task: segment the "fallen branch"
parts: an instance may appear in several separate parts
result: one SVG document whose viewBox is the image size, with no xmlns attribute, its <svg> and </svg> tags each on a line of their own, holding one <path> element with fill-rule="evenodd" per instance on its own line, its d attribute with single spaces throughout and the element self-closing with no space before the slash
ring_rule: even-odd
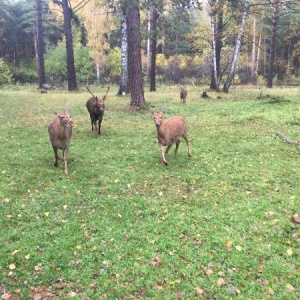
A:
<svg viewBox="0 0 300 300">
<path fill-rule="evenodd" d="M 292 141 L 287 138 L 283 133 L 279 132 L 275 132 L 276 135 L 281 138 L 289 144 L 292 144 L 299 145 L 300 143 L 299 141 Z"/>
</svg>

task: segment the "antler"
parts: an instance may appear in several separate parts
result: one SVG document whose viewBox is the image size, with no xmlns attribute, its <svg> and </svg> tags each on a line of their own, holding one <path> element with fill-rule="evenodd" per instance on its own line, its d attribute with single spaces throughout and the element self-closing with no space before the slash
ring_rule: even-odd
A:
<svg viewBox="0 0 300 300">
<path fill-rule="evenodd" d="M 86 87 L 90 94 L 96 99 L 97 98 L 90 90 L 88 86 L 88 84 Z"/>
<path fill-rule="evenodd" d="M 106 93 L 103 98 L 103 100 L 105 100 L 108 93 L 110 89 L 110 86 L 108 86 L 108 89 Z"/>
</svg>

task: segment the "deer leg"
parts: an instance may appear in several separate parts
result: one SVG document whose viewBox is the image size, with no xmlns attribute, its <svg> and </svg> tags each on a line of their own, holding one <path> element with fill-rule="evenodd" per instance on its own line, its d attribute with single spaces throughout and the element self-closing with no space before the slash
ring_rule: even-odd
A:
<svg viewBox="0 0 300 300">
<path fill-rule="evenodd" d="M 95 124 L 95 129 L 96 137 L 97 139 L 99 132 L 98 134 L 99 129 L 98 125 L 98 121 L 96 119 Z"/>
<path fill-rule="evenodd" d="M 167 155 L 169 151 L 173 144 L 171 143 L 169 144 L 167 145 L 169 146 L 167 146 L 165 154 Z"/>
<path fill-rule="evenodd" d="M 101 127 L 102 119 L 99 120 L 98 131 L 99 136 L 100 135 L 100 131 Z"/>
<path fill-rule="evenodd" d="M 162 144 L 158 144 L 159 149 L 160 148 L 162 156 L 162 163 L 165 163 L 163 164 L 168 165 L 168 161 L 167 163 L 165 156 L 164 147 Z"/>
<path fill-rule="evenodd" d="M 93 128 L 94 122 L 92 116 L 90 116 L 91 119 L 92 131 L 95 129 Z"/>
<path fill-rule="evenodd" d="M 188 156 L 191 157 L 192 156 L 190 152 L 190 144 L 188 138 L 186 134 L 182 135 L 182 136 L 186 142 L 187 143 L 188 151 Z"/>
<path fill-rule="evenodd" d="M 63 150 L 63 154 L 64 166 L 64 172 L 67 176 L 68 175 L 68 171 L 67 160 L 68 148 L 67 148 Z"/>
<path fill-rule="evenodd" d="M 176 142 L 176 147 L 174 152 L 174 156 L 175 158 L 179 147 L 180 142 L 179 138 Z"/>
<path fill-rule="evenodd" d="M 57 167 L 58 165 L 58 154 L 57 151 L 58 153 L 58 148 L 54 146 L 53 145 L 54 155 L 54 166 Z"/>
</svg>

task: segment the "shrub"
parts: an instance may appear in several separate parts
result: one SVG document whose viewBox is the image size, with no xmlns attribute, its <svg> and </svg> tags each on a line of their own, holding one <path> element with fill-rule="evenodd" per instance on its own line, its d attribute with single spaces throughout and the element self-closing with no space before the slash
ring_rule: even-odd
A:
<svg viewBox="0 0 300 300">
<path fill-rule="evenodd" d="M 9 67 L 6 62 L 2 59 L 0 57 L 0 85 L 3 85 L 8 84 L 12 82 L 12 74 Z"/>
</svg>

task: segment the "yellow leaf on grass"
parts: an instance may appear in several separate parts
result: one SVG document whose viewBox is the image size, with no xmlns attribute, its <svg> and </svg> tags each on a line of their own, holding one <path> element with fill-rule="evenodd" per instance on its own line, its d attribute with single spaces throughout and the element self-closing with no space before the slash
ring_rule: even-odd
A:
<svg viewBox="0 0 300 300">
<path fill-rule="evenodd" d="M 30 256 L 29 254 L 25 256 L 26 261 L 27 260 L 31 257 Z"/>
<path fill-rule="evenodd" d="M 274 293 L 274 290 L 271 288 L 268 289 L 268 294 L 271 295 L 275 294 Z"/>
<path fill-rule="evenodd" d="M 286 284 L 286 287 L 287 291 L 291 291 L 289 292 L 295 291 L 295 288 L 290 284 Z"/>
<path fill-rule="evenodd" d="M 226 242 L 226 247 L 229 248 L 232 246 L 233 241 L 229 240 Z"/>
<path fill-rule="evenodd" d="M 10 271 L 11 270 L 14 270 L 16 267 L 14 263 L 11 263 L 9 266 Z"/>
<path fill-rule="evenodd" d="M 49 212 L 45 212 L 44 214 L 47 218 L 49 216 Z"/>
<path fill-rule="evenodd" d="M 290 247 L 287 251 L 287 255 L 290 256 L 292 256 L 293 252 L 293 251 Z"/>
<path fill-rule="evenodd" d="M 20 251 L 21 250 L 14 250 L 12 253 L 12 255 L 14 255 Z"/>
<path fill-rule="evenodd" d="M 79 251 L 81 249 L 81 245 L 76 245 L 76 247 Z"/>
<path fill-rule="evenodd" d="M 238 245 L 239 246 L 235 246 L 235 247 L 237 251 L 241 251 L 242 249 L 242 247 Z"/>
</svg>

